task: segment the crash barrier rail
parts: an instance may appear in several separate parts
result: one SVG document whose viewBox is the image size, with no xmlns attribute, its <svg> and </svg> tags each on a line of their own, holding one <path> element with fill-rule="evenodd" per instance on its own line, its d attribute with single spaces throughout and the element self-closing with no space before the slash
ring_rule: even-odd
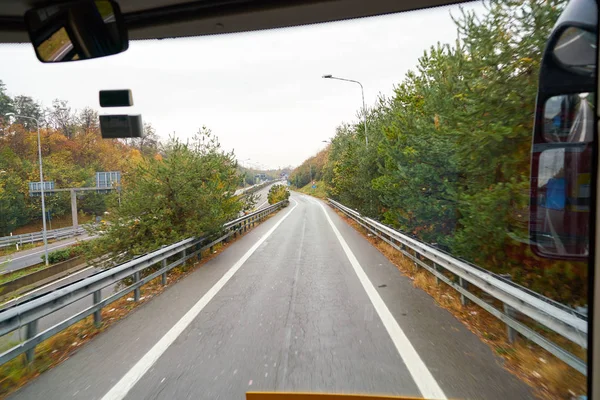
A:
<svg viewBox="0 0 600 400">
<path fill-rule="evenodd" d="M 277 181 L 270 180 L 247 188 L 240 193 L 240 195 L 246 195 L 253 194 L 262 189 L 276 182 Z"/>
<path fill-rule="evenodd" d="M 0 248 L 16 245 L 22 246 L 24 244 L 38 242 L 43 240 L 43 231 L 36 232 L 3 237 L 0 237 Z M 60 228 L 46 231 L 48 241 L 49 240 L 58 240 L 83 234 L 86 232 L 84 228 L 80 226 L 76 228 L 70 227 Z"/>
<path fill-rule="evenodd" d="M 567 306 L 550 299 L 511 281 L 509 277 L 496 274 L 459 259 L 435 247 L 389 227 L 373 219 L 366 217 L 334 200 L 328 199 L 329 204 L 399 251 L 417 266 L 425 269 L 435 276 L 437 282 L 442 281 L 460 293 L 462 306 L 470 301 L 487 311 L 507 325 L 508 340 L 512 343 L 519 334 L 548 351 L 584 375 L 587 374 L 586 362 L 562 348 L 519 320 L 519 314 L 526 316 L 537 323 L 569 340 L 587 350 L 588 321 L 586 315 Z M 469 290 L 472 287 L 476 287 L 502 304 L 502 309 L 496 308 L 491 302 Z M 444 270 L 451 273 L 452 278 L 448 277 Z"/>
<path fill-rule="evenodd" d="M 209 249 L 212 253 L 214 245 L 225 242 L 243 232 L 272 213 L 287 205 L 288 201 L 283 201 L 224 224 L 223 229 L 217 237 L 189 238 L 151 252 L 109 269 L 97 273 L 91 276 L 66 285 L 49 293 L 33 298 L 0 311 L 0 337 L 25 327 L 25 340 L 0 354 L 0 365 L 24 353 L 28 363 L 33 362 L 35 347 L 40 343 L 88 316 L 93 315 L 95 326 L 100 326 L 102 319 L 101 312 L 102 308 L 133 291 L 136 303 L 140 298 L 140 287 L 156 278 L 161 277 L 163 286 L 167 284 L 167 272 L 194 257 L 200 260 L 202 251 Z M 88 296 L 92 297 L 93 305 L 38 333 L 38 320 Z M 101 289 L 120 283 L 127 278 L 133 278 L 133 283 L 102 299 Z M 152 267 L 148 274 L 142 273 Z"/>
</svg>

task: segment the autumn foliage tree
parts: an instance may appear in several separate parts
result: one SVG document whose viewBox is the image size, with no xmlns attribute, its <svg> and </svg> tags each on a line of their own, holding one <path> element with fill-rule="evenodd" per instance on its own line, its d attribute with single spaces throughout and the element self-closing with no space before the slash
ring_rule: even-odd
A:
<svg viewBox="0 0 600 400">
<path fill-rule="evenodd" d="M 37 144 L 37 127 L 34 121 L 23 118 L 7 118 L 6 113 L 14 113 L 38 119 L 40 123 L 41 146 L 45 181 L 55 181 L 55 186 L 59 188 L 95 186 L 95 173 L 99 171 L 109 171 L 118 170 L 126 173 L 130 161 L 140 159 L 141 155 L 139 150 L 115 140 L 102 140 L 99 129 L 97 112 L 90 108 L 77 111 L 71 109 L 65 101 L 55 101 L 52 108 L 46 110 L 30 97 L 21 95 L 13 97 L 9 96 L 4 85 L 0 82 L 0 236 L 8 235 L 19 227 L 41 219 L 41 198 L 29 196 L 28 182 L 39 182 L 39 174 Z M 68 193 L 47 194 L 46 199 L 47 210 L 55 217 L 70 213 L 70 201 Z M 104 201 L 105 196 L 87 192 L 79 201 L 80 209 L 96 215 L 101 214 L 106 208 Z"/>
<path fill-rule="evenodd" d="M 313 180 L 321 180 L 322 178 L 323 168 L 327 160 L 328 149 L 323 149 L 314 156 L 309 158 L 291 172 L 289 179 L 296 187 L 300 188 L 308 184 Z"/>
</svg>

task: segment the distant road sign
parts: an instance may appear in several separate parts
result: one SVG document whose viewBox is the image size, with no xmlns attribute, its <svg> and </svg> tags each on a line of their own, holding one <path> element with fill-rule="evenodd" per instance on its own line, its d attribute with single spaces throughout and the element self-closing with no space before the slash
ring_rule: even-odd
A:
<svg viewBox="0 0 600 400">
<path fill-rule="evenodd" d="M 41 183 L 39 182 L 29 182 L 29 188 L 30 196 L 39 195 L 41 194 Z M 44 191 L 49 191 L 55 189 L 55 185 L 54 181 L 44 181 Z"/>
<path fill-rule="evenodd" d="M 115 186 L 120 185 L 121 179 L 121 171 L 109 171 L 107 172 L 96 172 L 96 187 L 100 189 L 111 189 Z"/>
</svg>

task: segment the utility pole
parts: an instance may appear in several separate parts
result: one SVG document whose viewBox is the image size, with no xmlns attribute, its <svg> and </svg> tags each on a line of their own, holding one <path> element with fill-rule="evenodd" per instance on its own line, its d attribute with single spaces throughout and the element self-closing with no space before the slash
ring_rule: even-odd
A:
<svg viewBox="0 0 600 400">
<path fill-rule="evenodd" d="M 27 116 L 15 114 L 16 113 L 7 113 L 6 116 L 12 116 L 16 118 L 23 118 L 35 121 L 37 126 L 38 152 L 39 164 L 40 186 L 41 199 L 42 213 L 43 233 L 43 237 L 45 258 L 45 263 L 47 267 L 49 264 L 48 250 L 47 233 L 46 221 L 45 198 L 44 184 L 43 173 L 42 158 L 41 145 L 40 126 L 39 121 L 35 118 Z"/>
</svg>

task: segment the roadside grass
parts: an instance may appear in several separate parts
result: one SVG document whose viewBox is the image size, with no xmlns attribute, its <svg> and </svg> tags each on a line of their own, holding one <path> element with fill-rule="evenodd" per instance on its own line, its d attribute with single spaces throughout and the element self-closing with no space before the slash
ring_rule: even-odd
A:
<svg viewBox="0 0 600 400">
<path fill-rule="evenodd" d="M 413 281 L 413 285 L 423 290 L 433 298 L 437 304 L 447 310 L 491 348 L 495 354 L 504 360 L 503 367 L 531 386 L 536 396 L 542 399 L 570 399 L 586 393 L 586 377 L 581 374 L 548 352 L 524 338 L 520 337 L 514 344 L 508 343 L 506 325 L 472 302 L 462 307 L 459 293 L 442 282 L 437 285 L 435 277 L 425 269 L 416 267 L 414 262 L 384 241 L 374 236 L 369 236 L 362 227 L 339 211 L 335 210 L 342 219 L 360 233 L 375 247 L 398 268 L 401 273 Z M 586 354 L 584 350 L 561 336 L 540 327 L 535 328 L 546 337 L 585 361 Z"/>
<path fill-rule="evenodd" d="M 322 181 L 317 181 L 315 186 L 317 187 L 313 189 L 311 184 L 305 185 L 304 187 L 300 188 L 296 188 L 297 191 L 306 194 L 319 198 L 324 199 L 328 198 L 327 197 L 327 192 L 325 183 Z"/>
<path fill-rule="evenodd" d="M 93 316 L 87 317 L 36 346 L 34 362 L 27 364 L 24 353 L 0 366 L 0 399 L 5 398 L 9 395 L 47 370 L 54 367 L 67 359 L 86 343 L 137 308 L 196 270 L 209 261 L 216 257 L 248 232 L 252 231 L 253 227 L 249 226 L 247 232 L 238 234 L 236 238 L 230 237 L 228 244 L 220 243 L 215 245 L 211 254 L 209 248 L 202 253 L 201 261 L 189 260 L 186 264 L 174 268 L 167 273 L 167 284 L 163 287 L 160 275 L 140 288 L 141 295 L 139 303 L 133 301 L 134 291 L 127 295 L 106 306 L 102 310 L 102 325 L 97 329 L 93 322 Z M 6 350 L 18 343 L 12 342 L 0 345 L 0 352 Z M 278 213 L 273 213 L 257 224 L 255 227 L 268 220 Z"/>
</svg>

